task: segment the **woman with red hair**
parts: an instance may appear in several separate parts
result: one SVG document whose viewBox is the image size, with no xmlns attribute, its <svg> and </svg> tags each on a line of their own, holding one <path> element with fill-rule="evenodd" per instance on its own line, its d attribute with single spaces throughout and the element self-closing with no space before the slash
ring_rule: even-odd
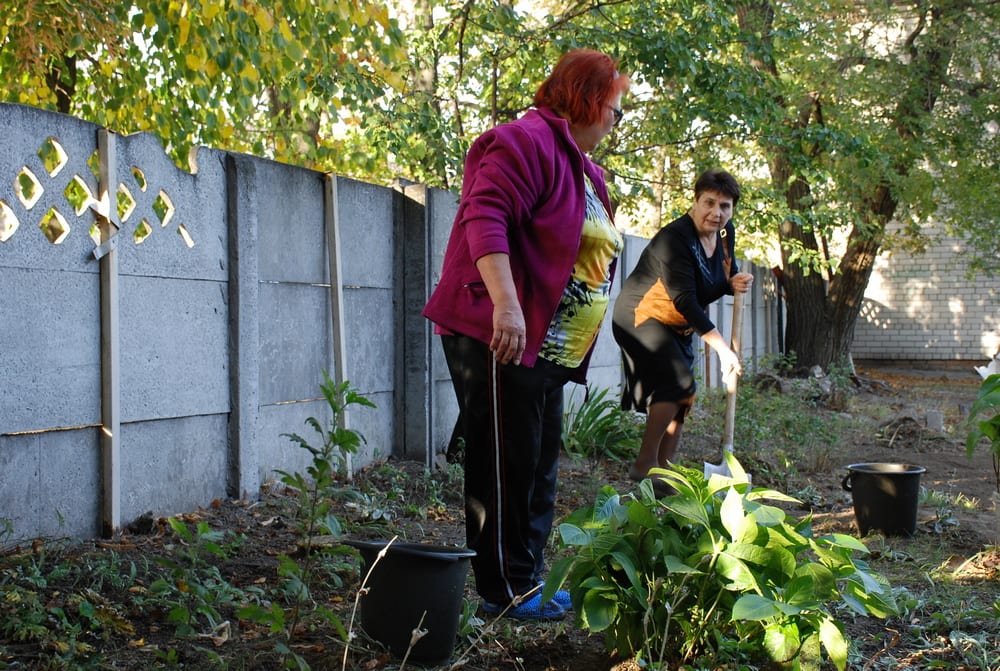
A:
<svg viewBox="0 0 1000 671">
<path fill-rule="evenodd" d="M 579 48 L 565 54 L 536 92 L 533 108 L 516 120 L 491 129 L 475 140 L 466 157 L 461 198 L 444 259 L 440 280 L 423 311 L 440 335 L 459 404 L 458 434 L 464 441 L 467 544 L 477 553 L 471 562 L 485 613 L 524 619 L 560 619 L 572 605 L 565 590 L 542 604 L 543 556 L 553 521 L 563 410 L 563 387 L 568 381 L 584 382 L 595 339 L 608 307 L 612 276 L 624 240 L 616 229 L 602 169 L 587 156 L 622 118 L 621 100 L 630 83 L 608 54 Z"/>
</svg>

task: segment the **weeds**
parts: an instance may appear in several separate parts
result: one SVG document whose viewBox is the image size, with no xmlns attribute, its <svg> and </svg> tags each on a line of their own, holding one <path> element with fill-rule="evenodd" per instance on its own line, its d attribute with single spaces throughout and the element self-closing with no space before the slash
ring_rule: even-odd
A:
<svg viewBox="0 0 1000 671">
<path fill-rule="evenodd" d="M 828 473 L 838 466 L 832 456 L 838 443 L 863 420 L 821 410 L 811 403 L 793 395 L 757 390 L 750 385 L 738 386 L 734 440 L 735 452 L 748 470 L 776 488 L 791 491 L 802 473 Z M 721 441 L 725 399 L 724 390 L 712 389 L 702 394 L 686 424 L 685 434 L 711 436 Z"/>
<path fill-rule="evenodd" d="M 968 419 L 968 432 L 966 440 L 967 453 L 970 457 L 980 442 L 988 442 L 994 470 L 996 490 L 1000 494 L 1000 374 L 994 374 L 985 378 L 980 387 L 978 395 L 970 410 L 970 415 Z"/>
<path fill-rule="evenodd" d="M 326 428 L 313 416 L 305 421 L 320 437 L 320 444 L 316 446 L 297 434 L 288 434 L 290 439 L 311 454 L 312 460 L 305 473 L 278 470 L 281 482 L 297 495 L 301 553 L 303 558 L 299 562 L 287 554 L 279 555 L 280 590 L 288 606 L 283 608 L 273 602 L 270 608 L 257 605 L 246 606 L 238 611 L 242 617 L 267 625 L 272 632 L 281 631 L 284 638 L 274 648 L 287 668 L 309 669 L 309 664 L 292 646 L 301 620 L 310 613 L 337 632 L 345 643 L 349 642 L 348 634 L 335 610 L 312 602 L 311 586 L 321 559 L 335 559 L 352 552 L 341 545 L 316 547 L 315 536 L 321 533 L 338 540 L 341 536 L 341 522 L 333 512 L 333 500 L 346 489 L 338 477 L 346 466 L 348 455 L 355 454 L 364 439 L 360 433 L 343 425 L 344 412 L 351 405 L 374 407 L 373 403 L 358 393 L 347 381 L 336 385 L 325 371 L 321 389 L 331 412 L 331 420 Z"/>
<path fill-rule="evenodd" d="M 183 637 L 213 631 L 224 622 L 220 609 L 233 608 L 243 596 L 243 592 L 229 583 L 222 575 L 216 562 L 226 560 L 231 552 L 239 547 L 240 540 L 237 536 L 231 543 L 225 543 L 230 534 L 226 531 L 212 530 L 206 521 L 197 522 L 192 530 L 183 520 L 175 517 L 168 520 L 177 542 L 166 545 L 172 556 L 157 557 L 154 561 L 166 569 L 167 575 L 154 581 L 148 588 L 149 604 L 167 609 L 167 620 L 175 626 L 175 635 Z"/>
<path fill-rule="evenodd" d="M 89 669 L 98 668 L 99 655 L 95 654 L 97 644 L 117 627 L 129 631 L 114 607 L 108 606 L 100 596 L 89 589 L 77 594 L 61 592 L 56 586 L 73 574 L 73 564 L 59 561 L 50 564 L 47 552 L 42 545 L 34 554 L 7 558 L 0 577 L 0 668 L 6 668 L 3 660 L 12 652 L 24 651 L 27 660 L 39 668 L 62 670 Z"/>
<path fill-rule="evenodd" d="M 420 464 L 380 463 L 346 481 L 341 450 L 321 451 L 328 439 L 346 435 L 316 421 L 306 443 L 315 449 L 312 473 L 282 475 L 282 487 L 256 502 L 225 502 L 226 527 L 213 520 L 211 511 L 159 521 L 150 536 L 126 537 L 108 545 L 41 540 L 0 555 L 0 668 L 53 670 L 198 668 L 244 670 L 339 666 L 349 650 L 348 667 L 399 670 L 399 663 L 351 633 L 348 584 L 354 586 L 355 558 L 338 549 L 338 537 L 375 525 L 381 535 L 417 538 L 462 521 L 461 466 L 429 474 Z M 868 563 L 891 582 L 899 612 L 875 627 L 843 605 L 827 606 L 831 616 L 854 636 L 847 650 L 848 667 L 873 671 L 907 668 L 1000 670 L 1000 552 L 977 542 L 957 520 L 985 506 L 948 484 L 922 490 L 919 506 L 935 518 L 911 539 L 868 537 Z M 843 502 L 827 500 L 813 475 L 841 465 L 834 458 L 853 435 L 873 435 L 876 413 L 896 414 L 889 402 L 852 417 L 823 408 L 814 398 L 759 390 L 745 383 L 737 405 L 736 452 L 754 475 L 754 484 L 791 491 L 820 519 Z M 556 669 L 573 668 L 569 651 L 583 640 L 573 619 L 537 626 L 506 620 L 483 621 L 473 600 L 463 603 L 454 665 L 472 671 L 540 668 L 539 656 L 558 648 L 564 659 L 545 662 Z M 600 422 L 585 422 L 590 405 L 573 424 L 573 438 L 597 447 L 588 459 L 592 467 L 562 483 L 560 503 L 578 503 L 577 492 L 596 492 L 610 480 L 623 481 L 621 465 L 602 454 Z M 687 444 L 719 444 L 723 398 L 707 390 L 699 399 L 685 431 Z M 744 643 L 722 636 L 714 637 L 719 660 L 729 660 L 731 669 L 759 668 L 760 644 L 747 654 Z M 11 522 L 0 517 L 0 541 L 14 537 Z M 590 398 L 614 413 L 610 392 Z M 711 613 L 695 610 L 689 615 L 690 628 Z M 690 662 L 689 668 L 720 668 L 720 664 Z M 568 556 L 553 543 L 552 560 Z M 325 381 L 335 401 L 339 390 Z M 902 433 L 894 449 L 905 445 Z M 622 423 L 636 418 L 618 415 Z"/>
</svg>

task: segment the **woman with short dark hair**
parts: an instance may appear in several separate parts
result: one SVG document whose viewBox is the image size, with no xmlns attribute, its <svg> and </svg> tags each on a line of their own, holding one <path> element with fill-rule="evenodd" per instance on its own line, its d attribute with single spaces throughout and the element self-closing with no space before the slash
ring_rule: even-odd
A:
<svg viewBox="0 0 1000 671">
<path fill-rule="evenodd" d="M 710 169 L 699 176 L 694 185 L 694 203 L 687 213 L 665 226 L 649 241 L 634 269 L 624 282 L 614 307 L 612 330 L 621 349 L 626 380 L 621 407 L 644 413 L 647 417 L 639 452 L 628 474 L 636 482 L 647 477 L 651 468 L 665 468 L 676 456 L 685 418 L 695 398 L 694 356 L 692 336 L 695 332 L 718 354 L 723 375 L 739 375 L 742 371 L 740 360 L 705 312 L 708 305 L 725 295 L 749 291 L 754 277 L 749 273 L 740 273 L 735 258 L 735 230 L 731 220 L 742 191 L 734 177 L 721 169 Z M 653 479 L 654 489 L 659 496 L 672 493 L 664 481 Z"/>
</svg>

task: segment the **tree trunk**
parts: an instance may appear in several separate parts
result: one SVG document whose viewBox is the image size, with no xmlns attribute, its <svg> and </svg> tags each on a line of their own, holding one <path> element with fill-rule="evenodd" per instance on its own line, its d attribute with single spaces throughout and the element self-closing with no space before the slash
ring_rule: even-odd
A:
<svg viewBox="0 0 1000 671">
<path fill-rule="evenodd" d="M 76 91 L 77 73 L 77 60 L 75 56 L 65 54 L 60 58 L 54 60 L 46 72 L 46 81 L 48 86 L 56 95 L 56 110 L 64 114 L 70 114 L 72 103 Z"/>
<path fill-rule="evenodd" d="M 820 365 L 825 369 L 831 361 L 838 346 L 834 324 L 835 307 L 828 299 L 826 279 L 822 274 L 803 266 L 790 258 L 794 249 L 816 252 L 819 246 L 813 233 L 803 229 L 797 222 L 787 219 L 780 225 L 779 236 L 781 242 L 782 270 L 781 280 L 786 302 L 787 315 L 785 339 L 786 354 L 794 354 L 797 364 L 805 366 Z M 794 179 L 790 158 L 782 147 L 774 147 L 770 166 L 773 186 L 785 195 L 786 202 L 791 210 L 804 211 L 811 197 L 808 183 L 802 178 Z"/>
<path fill-rule="evenodd" d="M 785 338 L 785 354 L 793 355 L 798 366 L 810 368 L 817 365 L 827 371 L 831 365 L 848 363 L 856 324 L 874 265 L 883 243 L 887 224 L 893 219 L 899 203 L 888 185 L 899 177 L 905 177 L 913 168 L 915 158 L 912 154 L 901 156 L 882 179 L 869 185 L 860 202 L 855 204 L 860 222 L 851 229 L 845 252 L 836 272 L 828 282 L 822 274 L 800 264 L 792 255 L 796 252 L 820 252 L 816 236 L 789 218 L 781 223 L 779 233 L 782 258 L 782 285 L 786 299 L 787 319 Z M 919 137 L 944 84 L 956 38 L 963 15 L 960 11 L 943 12 L 939 6 L 921 5 L 921 12 L 902 48 L 907 51 L 907 74 L 898 104 L 889 121 L 892 132 L 905 142 Z M 786 203 L 793 212 L 806 212 L 812 201 L 809 184 L 793 167 L 806 159 L 791 152 L 801 151 L 802 144 L 796 140 L 782 141 L 779 132 L 778 139 L 769 147 L 771 180 L 774 187 L 785 196 Z M 774 14 L 769 0 L 759 0 L 742 6 L 737 13 L 742 27 L 763 34 L 762 42 L 769 45 Z M 822 116 L 813 113 L 813 106 L 819 109 L 819 101 L 807 100 L 797 106 L 799 118 L 788 121 L 789 138 L 811 124 L 822 124 Z M 773 61 L 748 53 L 747 58 L 757 68 L 774 78 L 779 73 Z M 779 98 L 775 99 L 787 110 L 796 102 Z"/>
</svg>

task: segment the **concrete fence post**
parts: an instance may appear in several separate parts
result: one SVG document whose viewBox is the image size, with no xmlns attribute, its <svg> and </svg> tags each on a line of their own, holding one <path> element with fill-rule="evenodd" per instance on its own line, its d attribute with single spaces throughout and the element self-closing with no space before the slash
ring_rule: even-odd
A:
<svg viewBox="0 0 1000 671">
<path fill-rule="evenodd" d="M 121 486 L 121 417 L 120 384 L 121 361 L 119 322 L 120 309 L 116 239 L 121 226 L 117 219 L 115 178 L 117 172 L 115 134 L 102 128 L 97 131 L 99 164 L 97 213 L 99 223 L 101 246 L 95 249 L 100 265 L 101 365 L 101 414 L 102 428 L 100 437 L 101 449 L 101 533 L 108 539 L 117 533 L 122 523 Z"/>
<path fill-rule="evenodd" d="M 345 336 L 345 321 L 340 232 L 340 218 L 338 202 L 338 179 L 336 175 L 326 174 L 324 180 L 324 221 L 329 269 L 331 314 L 331 334 L 332 358 L 334 365 L 333 381 L 339 386 L 351 378 L 346 368 L 348 359 L 346 351 Z M 349 478 L 353 476 L 353 462 L 351 453 L 344 453 L 345 467 Z M 348 411 L 342 408 L 337 421 L 339 426 L 346 428 L 348 424 Z"/>
<path fill-rule="evenodd" d="M 429 293 L 431 280 L 428 214 L 428 188 L 421 184 L 398 182 L 396 204 L 394 211 L 397 246 L 395 251 L 397 287 L 397 323 L 402 325 L 402 337 L 397 347 L 397 371 L 402 372 L 402 388 L 397 390 L 397 404 L 396 445 L 400 457 L 410 460 L 423 460 L 428 470 L 434 467 L 434 447 L 432 413 L 433 408 L 432 389 L 431 325 L 421 314 Z"/>
<path fill-rule="evenodd" d="M 238 498 L 256 496 L 261 486 L 258 426 L 260 419 L 260 393 L 258 380 L 260 375 L 259 282 L 259 212 L 255 162 L 247 157 L 230 154 L 225 159 L 229 264 L 228 298 L 229 306 L 228 332 L 230 365 L 229 481 L 227 485 L 228 495 Z"/>
</svg>

